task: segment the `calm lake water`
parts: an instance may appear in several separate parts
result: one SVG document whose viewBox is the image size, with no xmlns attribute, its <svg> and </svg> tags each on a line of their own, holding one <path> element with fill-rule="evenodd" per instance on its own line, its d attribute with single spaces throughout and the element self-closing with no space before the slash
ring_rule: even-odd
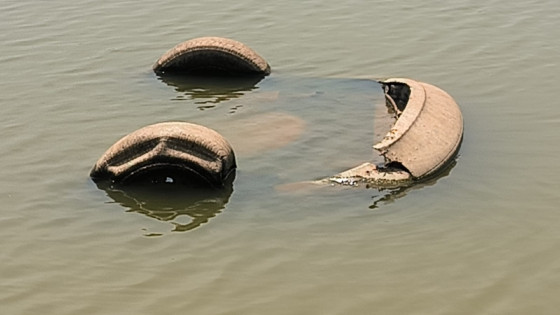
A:
<svg viewBox="0 0 560 315">
<path fill-rule="evenodd" d="M 555 78 L 560 72 L 560 7 L 556 1 L 463 0 L 459 1 L 232 1 L 68 1 L 6 0 L 0 11 L 0 131 L 0 212 L 0 302 L 3 314 L 557 314 L 560 307 L 560 240 L 559 177 L 560 109 Z M 173 120 L 189 121 L 217 129 L 238 149 L 238 170 L 233 192 L 220 207 L 205 211 L 188 209 L 163 212 L 135 199 L 128 203 L 97 188 L 87 175 L 98 157 L 120 137 L 149 124 Z M 409 77 L 439 86 L 451 94 L 462 108 L 465 124 L 464 139 L 456 165 L 442 177 L 405 190 L 329 189 L 293 192 L 276 189 L 279 185 L 327 176 L 373 158 L 371 146 L 376 136 L 376 113 L 383 101 L 381 91 L 372 78 Z M 274 73 L 252 87 L 231 92 L 189 90 L 157 78 L 150 69 L 159 56 L 179 42 L 208 35 L 234 38 L 252 47 L 270 63 Z M 200 225 L 187 226 L 197 218 Z"/>
</svg>

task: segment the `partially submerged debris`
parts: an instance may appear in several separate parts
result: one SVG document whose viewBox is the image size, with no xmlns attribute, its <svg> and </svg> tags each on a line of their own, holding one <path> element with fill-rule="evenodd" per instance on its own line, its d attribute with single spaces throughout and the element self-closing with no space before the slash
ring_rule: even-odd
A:
<svg viewBox="0 0 560 315">
<path fill-rule="evenodd" d="M 407 172 L 399 168 L 387 166 L 379 167 L 371 163 L 366 162 L 356 167 L 338 174 L 323 181 L 330 183 L 334 183 L 349 186 L 357 186 L 364 185 L 368 187 L 379 187 L 388 188 L 404 186 L 411 184 L 413 180 L 412 176 Z"/>
<path fill-rule="evenodd" d="M 451 96 L 439 88 L 429 84 L 409 79 L 399 78 L 394 78 L 379 82 L 383 85 L 388 107 L 395 113 L 397 120 L 381 142 L 373 145 L 385 159 L 383 166 L 366 163 L 321 181 L 321 182 L 336 183 L 355 186 L 362 183 L 377 187 L 391 187 L 406 186 L 416 181 L 434 174 L 452 161 L 457 152 L 462 140 L 463 130 L 463 122 L 462 115 L 458 106 Z"/>
<path fill-rule="evenodd" d="M 379 82 L 383 87 L 387 106 L 394 115 L 396 120 L 382 140 L 373 146 L 384 159 L 384 163 L 377 164 L 367 163 L 319 181 L 354 186 L 362 184 L 378 187 L 392 187 L 405 186 L 434 174 L 451 161 L 458 151 L 463 136 L 463 122 L 460 109 L 451 96 L 439 88 L 429 84 L 405 78 L 393 78 Z M 183 123 L 166 123 L 145 127 L 123 138 L 109 149 L 98 161 L 91 173 L 93 180 L 108 179 L 116 184 L 156 178 L 161 170 L 179 173 L 183 181 L 198 181 L 212 187 L 221 187 L 236 167 L 232 148 L 218 133 L 205 127 Z M 158 59 L 152 68 L 158 75 L 200 84 L 200 79 L 192 80 L 192 74 L 199 77 L 212 76 L 264 77 L 270 73 L 270 67 L 264 59 L 247 46 L 234 40 L 218 37 L 200 37 L 178 44 Z M 174 178 L 166 176 L 159 180 L 166 182 L 176 182 Z"/>
<path fill-rule="evenodd" d="M 126 186 L 130 185 L 159 184 L 167 185 L 172 184 L 186 186 L 195 189 L 222 189 L 234 178 L 236 166 L 234 152 L 230 145 L 220 134 L 206 127 L 184 122 L 167 122 L 146 126 L 122 138 L 110 147 L 100 158 L 91 171 L 90 176 L 95 182 L 107 182 L 111 185 Z"/>
<path fill-rule="evenodd" d="M 219 37 L 201 37 L 186 41 L 177 45 L 168 51 L 157 60 L 153 67 L 154 72 L 161 75 L 164 74 L 199 75 L 230 75 L 241 76 L 246 75 L 265 76 L 271 73 L 270 66 L 265 60 L 252 49 L 240 42 L 231 39 Z"/>
<path fill-rule="evenodd" d="M 434 173 L 451 160 L 456 154 L 462 140 L 463 132 L 463 121 L 461 111 L 452 97 L 440 88 L 426 83 L 404 78 L 395 78 L 380 82 L 387 88 L 386 95 L 388 99 L 393 99 L 397 105 L 401 104 L 402 111 L 393 127 L 381 142 L 376 144 L 374 148 L 380 151 L 388 161 L 400 163 L 415 178 L 421 178 Z"/>
</svg>

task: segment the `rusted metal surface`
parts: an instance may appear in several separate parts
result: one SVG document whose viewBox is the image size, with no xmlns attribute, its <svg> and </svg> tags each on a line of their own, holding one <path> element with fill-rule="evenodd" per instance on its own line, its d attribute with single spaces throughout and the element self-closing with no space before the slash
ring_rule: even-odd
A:
<svg viewBox="0 0 560 315">
<path fill-rule="evenodd" d="M 234 176 L 236 165 L 233 149 L 227 141 L 215 131 L 203 126 L 182 122 L 167 122 L 146 126 L 122 138 L 109 148 L 100 158 L 91 171 L 90 175 L 94 181 L 111 181 L 112 183 L 123 184 L 133 183 L 141 179 L 160 180 L 162 174 L 166 174 L 162 180 L 172 184 L 178 180 L 218 188 L 223 187 L 230 177 Z"/>
<path fill-rule="evenodd" d="M 437 87 L 426 83 L 404 78 L 394 78 L 379 82 L 384 86 L 388 106 L 395 114 L 397 120 L 381 141 L 373 146 L 385 159 L 385 163 L 381 165 L 366 163 L 323 180 L 323 182 L 354 186 L 362 185 L 378 187 L 392 187 L 407 186 L 415 181 L 432 175 L 453 160 L 459 148 L 463 134 L 463 120 L 461 112 L 457 104 L 449 94 Z"/>
<path fill-rule="evenodd" d="M 185 74 L 217 74 L 244 75 L 260 75 L 264 76 L 270 74 L 271 69 L 266 60 L 259 55 L 252 49 L 240 42 L 231 39 L 219 37 L 201 37 L 186 41 L 175 46 L 159 58 L 153 66 L 153 70 L 158 74 L 164 74 L 169 72 Z"/>
<path fill-rule="evenodd" d="M 386 93 L 389 98 L 396 98 L 390 94 L 398 95 L 397 100 L 402 102 L 402 91 L 407 91 L 408 97 L 405 106 L 394 125 L 381 142 L 374 145 L 388 161 L 399 163 L 407 169 L 414 178 L 419 178 L 427 176 L 435 172 L 449 161 L 456 153 L 462 140 L 463 130 L 463 119 L 460 109 L 452 97 L 441 89 L 431 84 L 403 78 L 394 78 L 380 82 L 390 90 Z"/>
</svg>

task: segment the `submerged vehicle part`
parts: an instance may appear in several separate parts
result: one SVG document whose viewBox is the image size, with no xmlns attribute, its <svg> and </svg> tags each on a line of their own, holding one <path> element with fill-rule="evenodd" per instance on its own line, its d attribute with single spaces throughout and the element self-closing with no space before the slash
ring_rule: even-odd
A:
<svg viewBox="0 0 560 315">
<path fill-rule="evenodd" d="M 325 182 L 349 186 L 357 186 L 364 185 L 367 187 L 375 187 L 392 188 L 410 185 L 413 181 L 413 177 L 406 171 L 397 167 L 385 166 L 379 167 L 371 163 L 367 162 L 358 166 L 323 180 Z"/>
<path fill-rule="evenodd" d="M 153 67 L 154 72 L 159 75 L 168 74 L 197 75 L 232 75 L 239 76 L 246 75 L 265 76 L 271 73 L 269 64 L 259 55 L 252 49 L 240 42 L 231 39 L 219 37 L 201 37 L 186 41 L 177 45 L 168 51 L 157 60 Z"/>
<path fill-rule="evenodd" d="M 133 185 L 172 184 L 186 186 L 195 189 L 222 189 L 235 174 L 236 164 L 234 153 L 229 143 L 217 132 L 206 127 L 184 122 L 167 122 L 147 126 L 131 133 L 115 143 L 102 155 L 89 174 L 95 182 L 106 182 L 111 185 L 128 186 Z"/>
<path fill-rule="evenodd" d="M 463 121 L 461 112 L 457 104 L 449 94 L 437 87 L 426 83 L 404 78 L 394 78 L 378 82 L 383 85 L 387 105 L 397 118 L 395 123 L 382 141 L 373 146 L 385 159 L 385 163 L 381 165 L 366 163 L 321 181 L 348 185 L 358 185 L 362 183 L 378 187 L 395 187 L 409 185 L 413 182 L 434 174 L 454 159 L 457 153 L 463 136 Z"/>
</svg>

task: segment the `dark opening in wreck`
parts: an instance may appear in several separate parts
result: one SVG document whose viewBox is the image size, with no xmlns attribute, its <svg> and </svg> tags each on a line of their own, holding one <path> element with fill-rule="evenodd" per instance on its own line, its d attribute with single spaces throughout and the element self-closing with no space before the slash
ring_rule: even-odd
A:
<svg viewBox="0 0 560 315">
<path fill-rule="evenodd" d="M 409 100 L 410 92 L 410 87 L 403 83 L 388 83 L 386 84 L 381 82 L 385 95 L 388 104 L 387 105 L 395 111 L 398 117 L 406 107 Z"/>
</svg>

